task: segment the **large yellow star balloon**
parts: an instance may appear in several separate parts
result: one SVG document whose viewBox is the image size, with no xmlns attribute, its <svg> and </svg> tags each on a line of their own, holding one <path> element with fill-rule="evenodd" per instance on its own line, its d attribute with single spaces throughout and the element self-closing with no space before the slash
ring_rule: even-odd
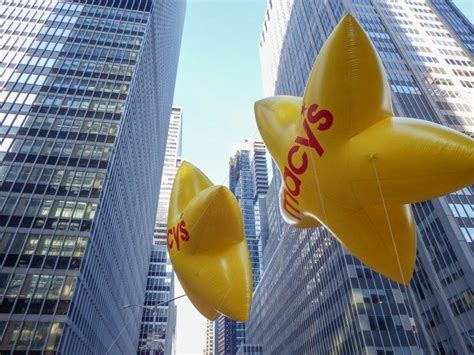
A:
<svg viewBox="0 0 474 355">
<path fill-rule="evenodd" d="M 286 96 L 276 96 L 256 102 L 255 111 L 258 128 L 271 154 L 281 170 L 283 181 L 280 194 L 281 210 L 287 222 L 296 227 L 315 227 L 322 224 L 332 232 L 341 243 L 363 262 L 376 271 L 403 284 L 409 283 L 413 273 L 416 253 L 415 223 L 409 203 L 431 199 L 459 189 L 474 182 L 474 140 L 451 129 L 423 120 L 393 117 L 390 89 L 380 60 L 370 40 L 354 17 L 347 14 L 337 26 L 321 50 L 310 75 L 303 98 Z"/>
<path fill-rule="evenodd" d="M 238 202 L 230 190 L 223 186 L 214 186 L 202 172 L 190 163 L 183 161 L 175 178 L 171 194 L 168 215 L 167 245 L 172 264 L 186 294 L 195 307 L 209 320 L 213 320 L 220 314 L 239 321 L 247 321 L 252 299 L 252 273 L 241 213 Z"/>
</svg>

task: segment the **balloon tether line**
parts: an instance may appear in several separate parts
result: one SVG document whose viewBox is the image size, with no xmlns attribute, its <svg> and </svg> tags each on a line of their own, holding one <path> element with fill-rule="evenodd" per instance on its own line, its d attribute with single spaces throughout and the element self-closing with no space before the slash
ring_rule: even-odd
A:
<svg viewBox="0 0 474 355">
<path fill-rule="evenodd" d="M 390 220 L 384 197 L 383 191 L 375 163 L 378 157 L 374 154 L 370 156 L 370 161 L 372 164 L 377 182 L 378 187 L 385 213 L 386 218 L 390 233 L 397 260 L 403 283 L 405 284 L 405 280 L 402 269 L 397 247 L 395 241 L 393 231 Z M 418 335 L 418 331 L 415 332 L 415 341 L 417 342 L 417 346 L 421 349 L 421 343 Z M 414 318 L 414 314 L 409 297 L 406 300 L 412 316 Z M 407 286 L 407 295 L 408 297 L 409 290 Z M 397 308 L 398 310 L 398 305 Z"/>
<path fill-rule="evenodd" d="M 314 156 L 312 151 L 310 154 L 311 159 L 313 160 L 313 164 L 311 164 L 315 175 L 318 189 L 320 201 L 321 201 L 321 205 L 323 210 L 325 220 L 325 224 L 328 224 L 328 220 L 323 198 L 320 186 L 319 176 L 318 178 L 317 170 L 314 163 Z"/>
<path fill-rule="evenodd" d="M 391 238 L 392 242 L 395 252 L 403 284 L 406 284 L 404 276 L 403 271 L 399 257 L 398 250 L 395 241 L 391 224 L 382 189 L 381 184 L 377 170 L 375 164 L 375 160 L 378 158 L 374 155 L 371 155 L 370 158 L 375 174 L 379 191 L 384 209 L 385 214 L 390 233 Z"/>
<path fill-rule="evenodd" d="M 398 253 L 397 249 L 395 245 L 394 238 L 389 217 L 385 202 L 384 196 L 377 170 L 375 164 L 375 160 L 378 158 L 374 155 L 370 156 L 370 160 L 373 166 L 378 185 L 379 190 L 384 208 L 391 235 L 394 245 L 399 266 L 401 268 L 400 262 L 398 257 Z M 462 323 L 462 318 L 458 319 L 454 316 L 454 320 L 464 333 L 469 335 L 466 329 Z M 436 282 L 429 283 L 435 286 L 438 290 L 438 291 L 442 292 L 441 288 L 440 288 Z M 407 300 L 411 312 L 413 316 L 414 314 L 412 309 L 411 304 L 409 300 Z M 472 346 L 473 343 L 469 336 L 469 341 Z M 418 335 L 416 332 L 416 337 L 418 340 Z M 404 282 L 403 274 L 401 274 L 403 280 Z"/>
</svg>

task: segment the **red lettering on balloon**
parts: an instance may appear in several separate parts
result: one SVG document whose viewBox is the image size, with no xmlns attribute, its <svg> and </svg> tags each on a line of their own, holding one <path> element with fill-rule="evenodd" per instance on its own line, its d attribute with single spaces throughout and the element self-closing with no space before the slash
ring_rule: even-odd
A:
<svg viewBox="0 0 474 355">
<path fill-rule="evenodd" d="M 308 160 L 307 153 L 303 152 L 300 157 L 300 162 L 297 166 L 295 162 L 295 156 L 298 152 L 300 147 L 307 147 L 315 150 L 320 157 L 324 154 L 324 149 L 313 132 L 311 128 L 310 124 L 314 124 L 319 123 L 316 128 L 319 131 L 327 131 L 332 125 L 334 120 L 331 112 L 327 110 L 318 110 L 319 104 L 312 104 L 307 107 L 303 104 L 301 114 L 306 116 L 303 122 L 303 127 L 306 137 L 297 136 L 294 141 L 296 144 L 292 146 L 288 152 L 287 163 L 283 170 L 284 189 L 283 192 L 283 208 L 286 212 L 297 220 L 301 220 L 301 214 L 297 206 L 299 202 L 297 198 L 301 191 L 302 180 L 298 176 L 306 172 L 308 165 Z"/>
<path fill-rule="evenodd" d="M 289 168 L 285 166 L 283 177 L 284 177 L 284 181 L 286 189 L 290 194 L 294 196 L 298 196 L 300 192 L 301 181 Z M 290 185 L 289 180 L 292 181 L 292 186 Z"/>
<path fill-rule="evenodd" d="M 285 188 L 283 191 L 283 207 L 287 213 L 294 217 L 295 219 L 300 220 L 302 219 L 298 216 L 300 215 L 300 210 L 295 206 L 291 203 L 291 201 L 295 204 L 298 205 L 299 203 L 296 199 L 296 198 L 291 195 Z M 289 199 L 292 201 L 287 200 Z"/>
<path fill-rule="evenodd" d="M 288 153 L 288 158 L 287 158 L 290 169 L 296 174 L 300 175 L 306 171 L 308 163 L 308 159 L 305 151 L 301 156 L 301 160 L 302 160 L 300 167 L 296 167 L 293 160 L 293 156 L 297 153 L 300 147 L 301 146 L 295 145 L 290 148 L 290 149 Z"/>
<path fill-rule="evenodd" d="M 179 229 L 182 234 L 181 237 L 183 241 L 187 241 L 189 240 L 189 236 L 188 232 L 185 227 L 185 222 L 186 221 L 182 220 L 179 225 Z"/>
<path fill-rule="evenodd" d="M 324 149 L 316 138 L 311 129 L 307 120 L 303 120 L 303 127 L 307 136 L 306 138 L 298 136 L 296 137 L 295 142 L 301 145 L 306 146 L 312 148 L 314 148 L 318 155 L 322 156 L 324 152 Z"/>
<path fill-rule="evenodd" d="M 317 111 L 318 106 L 317 104 L 313 104 L 309 107 L 308 111 L 307 118 L 310 123 L 315 123 L 321 120 L 322 119 L 324 119 L 324 122 L 321 122 L 317 128 L 318 130 L 323 131 L 327 130 L 328 129 L 332 126 L 333 120 L 333 115 L 327 110 L 323 110 Z"/>
<path fill-rule="evenodd" d="M 168 228 L 167 235 L 167 240 L 168 248 L 171 249 L 172 249 L 173 245 L 173 239 L 170 240 L 169 236 L 171 235 L 171 236 L 173 235 L 171 227 L 169 230 Z"/>
<path fill-rule="evenodd" d="M 168 229 L 167 236 L 167 243 L 169 250 L 173 249 L 174 244 L 176 244 L 176 250 L 180 252 L 180 240 L 185 242 L 189 241 L 190 237 L 189 233 L 186 228 L 185 221 L 181 219 L 177 225 L 173 227 Z"/>
</svg>

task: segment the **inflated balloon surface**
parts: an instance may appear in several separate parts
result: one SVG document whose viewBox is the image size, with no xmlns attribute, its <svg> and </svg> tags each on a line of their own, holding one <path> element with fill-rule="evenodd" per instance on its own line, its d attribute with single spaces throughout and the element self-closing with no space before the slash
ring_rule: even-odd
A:
<svg viewBox="0 0 474 355">
<path fill-rule="evenodd" d="M 184 161 L 178 170 L 171 193 L 168 217 L 168 229 L 167 242 L 172 264 L 186 294 L 195 307 L 209 320 L 213 320 L 220 314 L 239 321 L 247 321 L 252 299 L 252 273 L 241 213 L 238 202 L 230 190 L 223 186 L 214 186 L 202 172 L 190 163 Z"/>
<path fill-rule="evenodd" d="M 409 283 L 413 273 L 416 253 L 415 221 L 409 204 L 438 197 L 474 183 L 474 140 L 446 127 L 418 119 L 393 117 L 390 89 L 382 64 L 370 40 L 354 17 L 347 14 L 337 26 L 322 48 L 310 75 L 303 98 L 287 96 L 272 97 L 256 102 L 255 111 L 258 127 L 267 147 L 280 168 L 284 182 L 280 194 L 281 210 L 287 222 L 296 227 L 315 227 L 322 224 L 332 232 L 341 243 L 363 262 L 376 271 L 403 284 Z"/>
</svg>

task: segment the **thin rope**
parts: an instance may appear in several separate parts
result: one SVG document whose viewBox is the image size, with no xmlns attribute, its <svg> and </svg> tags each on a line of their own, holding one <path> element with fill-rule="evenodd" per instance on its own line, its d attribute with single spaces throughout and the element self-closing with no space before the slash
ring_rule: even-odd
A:
<svg viewBox="0 0 474 355">
<path fill-rule="evenodd" d="M 377 169 L 375 163 L 376 158 L 373 154 L 370 158 L 374 171 L 376 178 L 379 191 L 384 208 L 386 218 L 390 233 L 397 260 L 403 283 L 406 284 L 403 273 L 399 256 L 394 237 L 393 231 L 390 220 L 382 188 Z M 405 291 L 406 291 L 408 297 L 406 301 L 410 310 L 412 316 L 414 319 L 414 313 L 411 304 L 408 286 Z M 418 333 L 418 328 L 415 334 L 415 339 L 419 348 L 422 349 L 421 344 Z M 397 283 L 399 291 L 401 291 L 400 285 Z M 398 305 L 396 301 L 397 307 L 398 310 Z"/>
<path fill-rule="evenodd" d="M 372 155 L 371 159 L 376 177 L 385 211 L 391 234 L 392 242 L 394 242 L 394 239 L 389 218 L 388 214 L 380 181 L 376 167 L 374 161 L 377 159 Z M 462 316 L 458 319 L 455 314 L 453 316 L 454 320 L 461 329 L 462 333 L 468 335 L 469 344 L 473 344 L 472 340 L 470 337 L 468 332 L 464 326 L 464 322 L 462 320 Z M 435 280 L 434 281 L 430 283 L 435 286 L 438 291 L 444 292 Z M 397 259 L 399 263 L 399 267 L 401 267 L 398 257 L 398 252 L 395 246 L 395 248 Z M 410 311 L 414 314 L 412 309 L 411 304 L 408 299 L 408 303 L 410 307 Z M 412 291 L 407 288 L 408 292 Z M 403 273 L 402 278 L 403 280 Z"/>
<path fill-rule="evenodd" d="M 142 308 L 146 310 L 153 310 L 148 307 L 156 307 L 174 302 L 176 300 L 186 296 L 188 295 L 184 294 L 173 298 L 159 302 L 152 306 L 145 306 L 133 305 L 137 308 Z M 133 317 L 127 322 L 126 322 L 117 336 L 113 341 L 109 347 L 105 354 L 107 354 L 118 339 L 123 331 L 124 331 L 129 322 L 134 319 Z M 155 324 L 153 324 L 153 329 L 155 329 Z M 129 306 L 130 307 L 125 307 L 127 308 L 131 307 Z"/>
<path fill-rule="evenodd" d="M 128 322 L 125 323 L 121 330 L 110 345 L 105 354 L 108 354 L 112 347 L 116 342 L 119 338 L 122 333 L 126 328 L 131 321 L 134 320 L 134 314 L 132 314 L 132 315 L 128 321 Z"/>
<path fill-rule="evenodd" d="M 389 216 L 384 197 L 380 181 L 377 170 L 375 164 L 376 157 L 372 155 L 370 158 L 370 160 L 374 169 L 379 191 L 382 201 L 387 222 L 389 229 L 392 242 L 395 252 L 397 260 L 403 283 L 406 284 L 403 273 L 403 271 L 399 257 L 398 250 L 396 245 L 392 228 Z"/>
<path fill-rule="evenodd" d="M 313 171 L 315 175 L 320 199 L 323 210 L 325 221 L 326 225 L 328 222 L 328 220 L 325 207 L 323 198 L 320 186 L 319 178 L 317 172 L 317 170 L 315 166 L 314 158 L 314 154 L 313 152 L 309 153 L 313 163 L 312 165 L 311 163 Z M 328 232 L 332 233 L 328 230 Z"/>
</svg>

